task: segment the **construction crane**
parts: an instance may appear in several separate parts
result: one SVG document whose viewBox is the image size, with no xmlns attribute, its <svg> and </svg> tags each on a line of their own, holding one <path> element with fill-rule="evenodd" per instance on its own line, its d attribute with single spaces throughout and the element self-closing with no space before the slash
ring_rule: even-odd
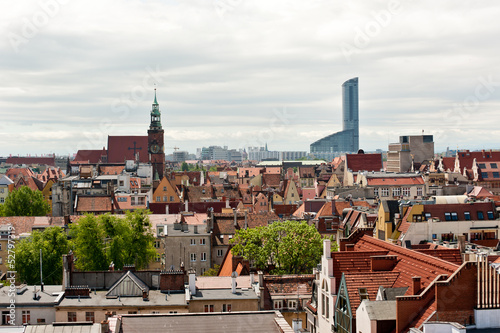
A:
<svg viewBox="0 0 500 333">
<path fill-rule="evenodd" d="M 180 149 L 181 148 L 179 148 L 175 146 L 173 147 L 165 147 L 165 149 L 174 149 L 174 151 L 176 151 Z"/>
</svg>

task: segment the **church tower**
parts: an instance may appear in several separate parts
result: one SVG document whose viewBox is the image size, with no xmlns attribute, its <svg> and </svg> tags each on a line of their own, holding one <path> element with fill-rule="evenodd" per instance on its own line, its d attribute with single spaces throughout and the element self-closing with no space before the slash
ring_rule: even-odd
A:
<svg viewBox="0 0 500 333">
<path fill-rule="evenodd" d="M 164 131 L 161 125 L 161 113 L 159 109 L 159 104 L 157 103 L 156 92 L 155 88 L 155 95 L 150 116 L 151 117 L 149 130 L 148 131 L 148 150 L 150 158 L 151 163 L 153 168 L 153 179 L 155 180 L 159 179 L 160 180 L 163 178 L 165 169 L 164 137 Z"/>
</svg>

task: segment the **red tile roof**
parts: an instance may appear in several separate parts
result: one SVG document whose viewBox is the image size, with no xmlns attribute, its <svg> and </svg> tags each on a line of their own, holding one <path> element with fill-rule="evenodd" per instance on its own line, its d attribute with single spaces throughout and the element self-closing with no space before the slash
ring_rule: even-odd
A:
<svg viewBox="0 0 500 333">
<path fill-rule="evenodd" d="M 349 299 L 351 309 L 353 309 L 352 313 L 354 318 L 356 317 L 356 313 L 355 309 L 357 309 L 361 303 L 359 288 L 365 288 L 367 292 L 369 300 L 375 301 L 380 286 L 387 288 L 392 288 L 397 280 L 400 274 L 399 272 L 371 272 L 373 273 L 349 274 L 345 274 L 345 278 Z"/>
<path fill-rule="evenodd" d="M 354 251 L 376 251 L 387 250 L 389 255 L 394 255 L 398 257 L 397 263 L 392 271 L 398 271 L 402 273 L 394 287 L 410 287 L 411 285 L 413 276 L 421 276 L 421 283 L 422 289 L 426 288 L 438 275 L 443 274 L 451 275 L 460 267 L 456 264 L 452 263 L 432 256 L 391 244 L 381 240 L 365 235 L 363 235 L 355 244 Z"/>
<path fill-rule="evenodd" d="M 422 176 L 408 177 L 399 177 L 396 175 L 393 176 L 389 175 L 386 177 L 377 177 L 375 178 L 367 177 L 368 186 L 383 186 L 404 185 L 423 185 L 425 182 Z"/>
<path fill-rule="evenodd" d="M 379 251 L 360 251 L 352 252 L 350 251 L 334 252 L 331 253 L 332 258 L 333 270 L 333 274 L 336 279 L 336 289 L 337 291 L 341 280 L 342 273 L 346 274 L 363 273 L 371 273 L 371 256 L 378 256 L 385 255 L 389 252 L 385 250 Z"/>
<path fill-rule="evenodd" d="M 99 174 L 102 175 L 118 175 L 122 173 L 125 168 L 125 166 L 123 165 L 121 166 L 99 166 Z"/>
<path fill-rule="evenodd" d="M 382 160 L 382 154 L 346 154 L 345 160 L 347 168 L 354 172 L 363 171 L 379 171 L 383 169 Z"/>
<path fill-rule="evenodd" d="M 28 165 L 35 164 L 44 165 L 55 166 L 55 156 L 50 156 L 52 157 L 8 157 L 6 161 L 6 163 L 11 164 L 17 164 L 21 165 L 23 164 Z"/>
<path fill-rule="evenodd" d="M 139 161 L 145 163 L 149 161 L 148 144 L 148 136 L 108 136 L 108 163 L 122 163 L 126 160 L 135 160 L 134 151 L 134 147 L 136 148 L 135 152 L 139 154 Z"/>
<path fill-rule="evenodd" d="M 76 208 L 76 211 L 80 213 L 88 212 L 91 213 L 95 213 L 112 212 L 112 202 L 110 196 L 78 196 Z"/>
<path fill-rule="evenodd" d="M 103 157 L 105 158 L 107 155 L 107 150 L 103 148 L 102 150 L 78 150 L 78 151 L 73 161 L 74 162 L 83 162 L 91 164 L 96 164 L 103 161 Z"/>
</svg>

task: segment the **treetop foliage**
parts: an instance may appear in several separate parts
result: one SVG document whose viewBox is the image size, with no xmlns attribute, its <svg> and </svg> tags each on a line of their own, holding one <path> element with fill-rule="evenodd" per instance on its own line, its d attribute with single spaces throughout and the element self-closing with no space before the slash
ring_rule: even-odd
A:
<svg viewBox="0 0 500 333">
<path fill-rule="evenodd" d="M 247 229 L 243 229 L 236 231 L 235 237 L 230 241 L 233 245 L 232 250 L 234 255 L 241 255 L 259 269 L 266 269 L 269 267 L 275 267 L 270 273 L 277 274 L 292 274 L 311 273 L 313 268 L 320 262 L 322 251 L 322 238 L 314 226 L 310 226 L 304 221 L 284 221 L 282 222 L 274 222 L 270 225 Z M 332 244 L 332 248 L 336 245 Z"/>
<path fill-rule="evenodd" d="M 51 208 L 48 202 L 45 201 L 41 192 L 32 190 L 27 186 L 23 186 L 18 189 L 13 190 L 7 197 L 4 204 L 0 206 L 0 216 L 44 216 L 48 214 Z"/>
</svg>

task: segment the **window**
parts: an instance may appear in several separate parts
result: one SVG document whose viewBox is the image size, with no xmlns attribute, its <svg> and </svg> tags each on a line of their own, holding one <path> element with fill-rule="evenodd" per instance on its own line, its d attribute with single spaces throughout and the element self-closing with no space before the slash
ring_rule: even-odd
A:
<svg viewBox="0 0 500 333">
<path fill-rule="evenodd" d="M 410 188 L 408 187 L 403 187 L 402 190 L 402 195 L 405 197 L 409 197 L 410 195 Z"/>
<path fill-rule="evenodd" d="M 423 188 L 421 187 L 417 187 L 417 196 L 423 196 Z"/>
<path fill-rule="evenodd" d="M 2 311 L 2 325 L 8 325 L 10 320 L 10 312 L 8 311 Z"/>
<path fill-rule="evenodd" d="M 466 220 L 470 220 L 471 218 L 470 212 L 464 212 L 465 221 Z"/>
<path fill-rule="evenodd" d="M 297 309 L 297 301 L 295 300 L 289 300 L 288 303 L 288 309 Z"/>
<path fill-rule="evenodd" d="M 160 311 L 152 311 L 152 314 L 160 314 Z"/>
<path fill-rule="evenodd" d="M 45 318 L 37 318 L 37 324 L 45 324 Z"/>
<path fill-rule="evenodd" d="M 218 249 L 217 252 L 217 257 L 222 257 L 223 255 L 223 250 L 222 249 Z"/>
<path fill-rule="evenodd" d="M 137 311 L 128 311 L 128 314 L 137 314 Z"/>
<path fill-rule="evenodd" d="M 327 230 L 332 230 L 332 226 L 333 222 L 331 220 L 327 220 L 325 221 L 326 229 Z"/>
<path fill-rule="evenodd" d="M 163 188 L 163 191 L 167 191 L 167 187 L 165 185 Z"/>
<path fill-rule="evenodd" d="M 205 252 L 201 253 L 201 261 L 206 261 L 207 260 L 206 257 L 207 257 Z"/>
<path fill-rule="evenodd" d="M 0 252 L 2 249 L 2 244 L 0 242 Z"/>
<path fill-rule="evenodd" d="M 191 262 L 196 262 L 196 253 L 192 253 L 191 252 L 190 257 Z"/>
<path fill-rule="evenodd" d="M 497 163 L 490 163 L 490 168 L 495 169 L 497 169 L 498 168 Z"/>
<path fill-rule="evenodd" d="M 0 193 L 4 193 L 4 188 L 0 188 Z"/>
<path fill-rule="evenodd" d="M 478 211 L 477 214 L 478 219 L 480 220 L 484 220 L 484 215 L 482 211 Z"/>
<path fill-rule="evenodd" d="M 94 312 L 87 312 L 85 313 L 86 321 L 94 322 Z"/>
<path fill-rule="evenodd" d="M 389 196 L 389 189 L 387 188 L 381 188 L 380 191 L 382 197 L 386 197 Z"/>
<path fill-rule="evenodd" d="M 231 304 L 223 304 L 222 308 L 222 312 L 231 312 Z"/>
<path fill-rule="evenodd" d="M 498 172 L 494 172 L 492 173 L 493 177 L 494 178 L 500 178 L 500 173 Z"/>
<path fill-rule="evenodd" d="M 379 194 L 379 188 L 375 188 L 374 191 L 374 196 L 378 196 Z"/>
<path fill-rule="evenodd" d="M 486 168 L 486 164 L 484 163 L 479 163 L 478 166 L 479 168 L 484 169 Z"/>
<path fill-rule="evenodd" d="M 214 312 L 214 305 L 212 304 L 208 305 L 204 305 L 204 312 Z"/>
<path fill-rule="evenodd" d="M 77 320 L 76 312 L 68 312 L 67 314 L 68 320 L 68 322 L 76 322 Z"/>
<path fill-rule="evenodd" d="M 451 214 L 449 212 L 445 212 L 445 220 L 447 221 L 451 221 Z"/>
<path fill-rule="evenodd" d="M 25 324 L 30 324 L 30 311 L 24 311 L 23 309 L 22 314 L 22 323 Z"/>
<path fill-rule="evenodd" d="M 456 212 L 452 212 L 451 215 L 451 219 L 454 221 L 458 221 L 458 216 Z"/>
<path fill-rule="evenodd" d="M 0 203 L 2 203 L 3 204 L 5 199 L 2 197 L 0 197 Z"/>
<path fill-rule="evenodd" d="M 190 245 L 196 245 L 196 239 L 190 239 Z"/>
<path fill-rule="evenodd" d="M 274 309 L 282 309 L 282 300 L 274 300 Z"/>
<path fill-rule="evenodd" d="M 488 173 L 486 172 L 481 172 L 481 176 L 483 179 L 488 178 Z"/>
<path fill-rule="evenodd" d="M 174 314 L 178 312 L 176 311 L 169 311 L 170 314 Z"/>
<path fill-rule="evenodd" d="M 159 247 L 160 249 L 161 244 L 159 240 L 155 240 L 154 247 L 158 249 Z"/>
<path fill-rule="evenodd" d="M 392 196 L 397 197 L 399 197 L 401 194 L 401 188 L 393 188 L 392 191 Z"/>
<path fill-rule="evenodd" d="M 369 296 L 366 288 L 359 288 L 359 292 L 360 300 L 363 301 L 364 299 L 368 299 L 369 301 Z"/>
<path fill-rule="evenodd" d="M 174 200 L 174 196 L 170 196 L 170 201 L 173 202 Z"/>
<path fill-rule="evenodd" d="M 167 196 L 163 196 L 163 202 L 167 202 Z"/>
<path fill-rule="evenodd" d="M 161 197 L 159 196 L 156 197 L 156 202 L 161 202 Z"/>
<path fill-rule="evenodd" d="M 161 256 L 158 252 L 155 257 L 155 261 L 158 262 L 162 261 L 161 260 Z"/>
<path fill-rule="evenodd" d="M 206 245 L 206 239 L 202 238 L 201 240 L 200 238 L 200 245 Z"/>
<path fill-rule="evenodd" d="M 487 214 L 489 220 L 493 220 L 494 218 L 494 216 L 493 211 L 488 211 Z"/>
</svg>

